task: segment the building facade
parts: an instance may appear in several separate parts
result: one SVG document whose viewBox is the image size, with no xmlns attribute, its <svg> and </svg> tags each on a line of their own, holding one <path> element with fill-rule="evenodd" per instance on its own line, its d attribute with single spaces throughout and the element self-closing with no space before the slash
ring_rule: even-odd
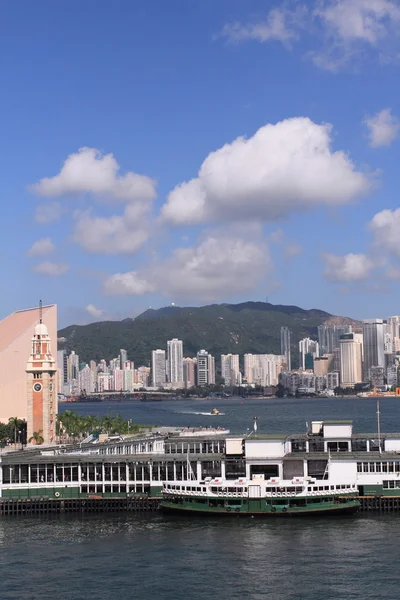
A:
<svg viewBox="0 0 400 600">
<path fill-rule="evenodd" d="M 39 307 L 17 311 L 0 321 L 0 421 L 7 422 L 10 417 L 17 417 L 21 419 L 27 419 L 26 372 L 26 363 L 31 351 L 31 343 L 32 335 L 35 325 L 39 323 L 40 317 Z M 47 327 L 52 343 L 52 348 L 55 356 L 57 356 L 57 309 L 56 304 L 42 307 L 42 316 L 43 322 Z"/>
<path fill-rule="evenodd" d="M 153 387 L 164 387 L 166 382 L 166 355 L 164 350 L 158 349 L 152 352 L 152 383 Z"/>
<path fill-rule="evenodd" d="M 371 367 L 385 367 L 384 344 L 384 336 L 386 324 L 382 319 L 370 319 L 363 321 L 363 347 L 364 369 L 364 381 L 369 381 L 370 377 L 370 371 Z"/>
<path fill-rule="evenodd" d="M 286 366 L 285 370 L 291 371 L 291 332 L 289 328 L 285 326 L 283 326 L 280 331 L 281 335 L 281 355 L 283 355 Z"/>
<path fill-rule="evenodd" d="M 363 340 L 362 335 L 351 333 L 340 336 L 340 365 L 341 387 L 354 387 L 355 384 L 361 383 L 363 379 L 362 372 Z"/>
<path fill-rule="evenodd" d="M 221 357 L 221 375 L 223 379 L 225 386 L 234 386 L 240 384 L 239 355 L 237 354 L 222 354 Z"/>
<path fill-rule="evenodd" d="M 169 383 L 175 384 L 182 385 L 184 380 L 183 373 L 183 341 L 175 338 L 167 342 L 167 379 Z"/>
</svg>

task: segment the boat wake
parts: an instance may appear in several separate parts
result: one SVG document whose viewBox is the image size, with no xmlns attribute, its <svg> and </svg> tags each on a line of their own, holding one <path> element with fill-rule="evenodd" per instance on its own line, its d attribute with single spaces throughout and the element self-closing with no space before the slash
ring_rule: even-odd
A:
<svg viewBox="0 0 400 600">
<path fill-rule="evenodd" d="M 206 416 L 223 416 L 226 414 L 221 412 L 220 412 L 216 414 L 213 414 L 209 412 L 202 412 L 184 411 L 179 411 L 180 414 L 188 414 Z"/>
</svg>

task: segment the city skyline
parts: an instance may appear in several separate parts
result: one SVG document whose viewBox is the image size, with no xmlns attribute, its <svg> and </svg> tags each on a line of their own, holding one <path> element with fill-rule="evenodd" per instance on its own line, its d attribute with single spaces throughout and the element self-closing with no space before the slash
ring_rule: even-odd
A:
<svg viewBox="0 0 400 600">
<path fill-rule="evenodd" d="M 399 38 L 396 33 L 398 3 L 394 1 L 304 0 L 300 11 L 296 0 L 194 3 L 190 11 L 158 0 L 137 3 L 121 0 L 118 6 L 99 0 L 94 11 L 87 3 L 21 2 L 8 4 L 4 14 L 2 81 L 7 93 L 0 100 L 4 131 L 0 143 L 3 159 L 4 232 L 0 244 L 8 292 L 0 299 L 0 318 L 24 304 L 35 305 L 39 296 L 59 304 L 59 326 L 96 320 L 133 317 L 150 306 L 189 305 L 268 298 L 273 303 L 323 309 L 331 313 L 361 319 L 374 318 L 375 313 L 395 314 L 400 268 L 397 242 L 400 218 L 397 190 L 400 120 L 396 89 Z"/>
</svg>

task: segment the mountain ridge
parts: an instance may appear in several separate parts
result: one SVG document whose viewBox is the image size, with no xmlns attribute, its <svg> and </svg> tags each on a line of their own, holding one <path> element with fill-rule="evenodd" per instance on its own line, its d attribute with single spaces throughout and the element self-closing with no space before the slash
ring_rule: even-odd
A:
<svg viewBox="0 0 400 600">
<path fill-rule="evenodd" d="M 303 309 L 294 305 L 275 305 L 264 302 L 249 301 L 236 304 L 212 304 L 200 307 L 190 307 L 168 306 L 157 309 L 148 309 L 133 319 L 97 322 L 79 326 L 73 325 L 62 329 L 58 332 L 60 349 L 64 348 L 68 351 L 75 350 L 83 362 L 102 359 L 109 360 L 117 356 L 121 348 L 126 349 L 130 360 L 134 361 L 136 365 L 149 365 L 151 360 L 151 351 L 158 348 L 166 348 L 167 340 L 175 337 L 183 340 L 184 356 L 194 356 L 198 350 L 204 348 L 216 356 L 218 362 L 220 353 L 280 353 L 280 326 L 288 326 L 292 332 L 292 362 L 296 365 L 298 342 L 302 337 L 310 336 L 316 339 L 318 326 L 331 320 L 349 324 L 358 322 L 346 317 L 339 317 L 318 309 Z"/>
</svg>

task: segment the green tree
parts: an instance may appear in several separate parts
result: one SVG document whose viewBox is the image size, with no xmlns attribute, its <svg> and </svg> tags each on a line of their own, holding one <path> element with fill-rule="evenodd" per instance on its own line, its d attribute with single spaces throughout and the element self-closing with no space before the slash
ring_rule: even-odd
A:
<svg viewBox="0 0 400 600">
<path fill-rule="evenodd" d="M 8 422 L 13 434 L 14 444 L 15 449 L 16 449 L 17 443 L 17 436 L 20 425 L 21 420 L 17 417 L 11 417 Z"/>
<path fill-rule="evenodd" d="M 37 431 L 39 432 L 34 432 L 32 436 L 29 438 L 29 442 L 33 442 L 36 444 L 34 445 L 39 445 L 43 444 L 44 440 L 43 436 L 42 435 L 43 431 L 41 430 Z"/>
</svg>

